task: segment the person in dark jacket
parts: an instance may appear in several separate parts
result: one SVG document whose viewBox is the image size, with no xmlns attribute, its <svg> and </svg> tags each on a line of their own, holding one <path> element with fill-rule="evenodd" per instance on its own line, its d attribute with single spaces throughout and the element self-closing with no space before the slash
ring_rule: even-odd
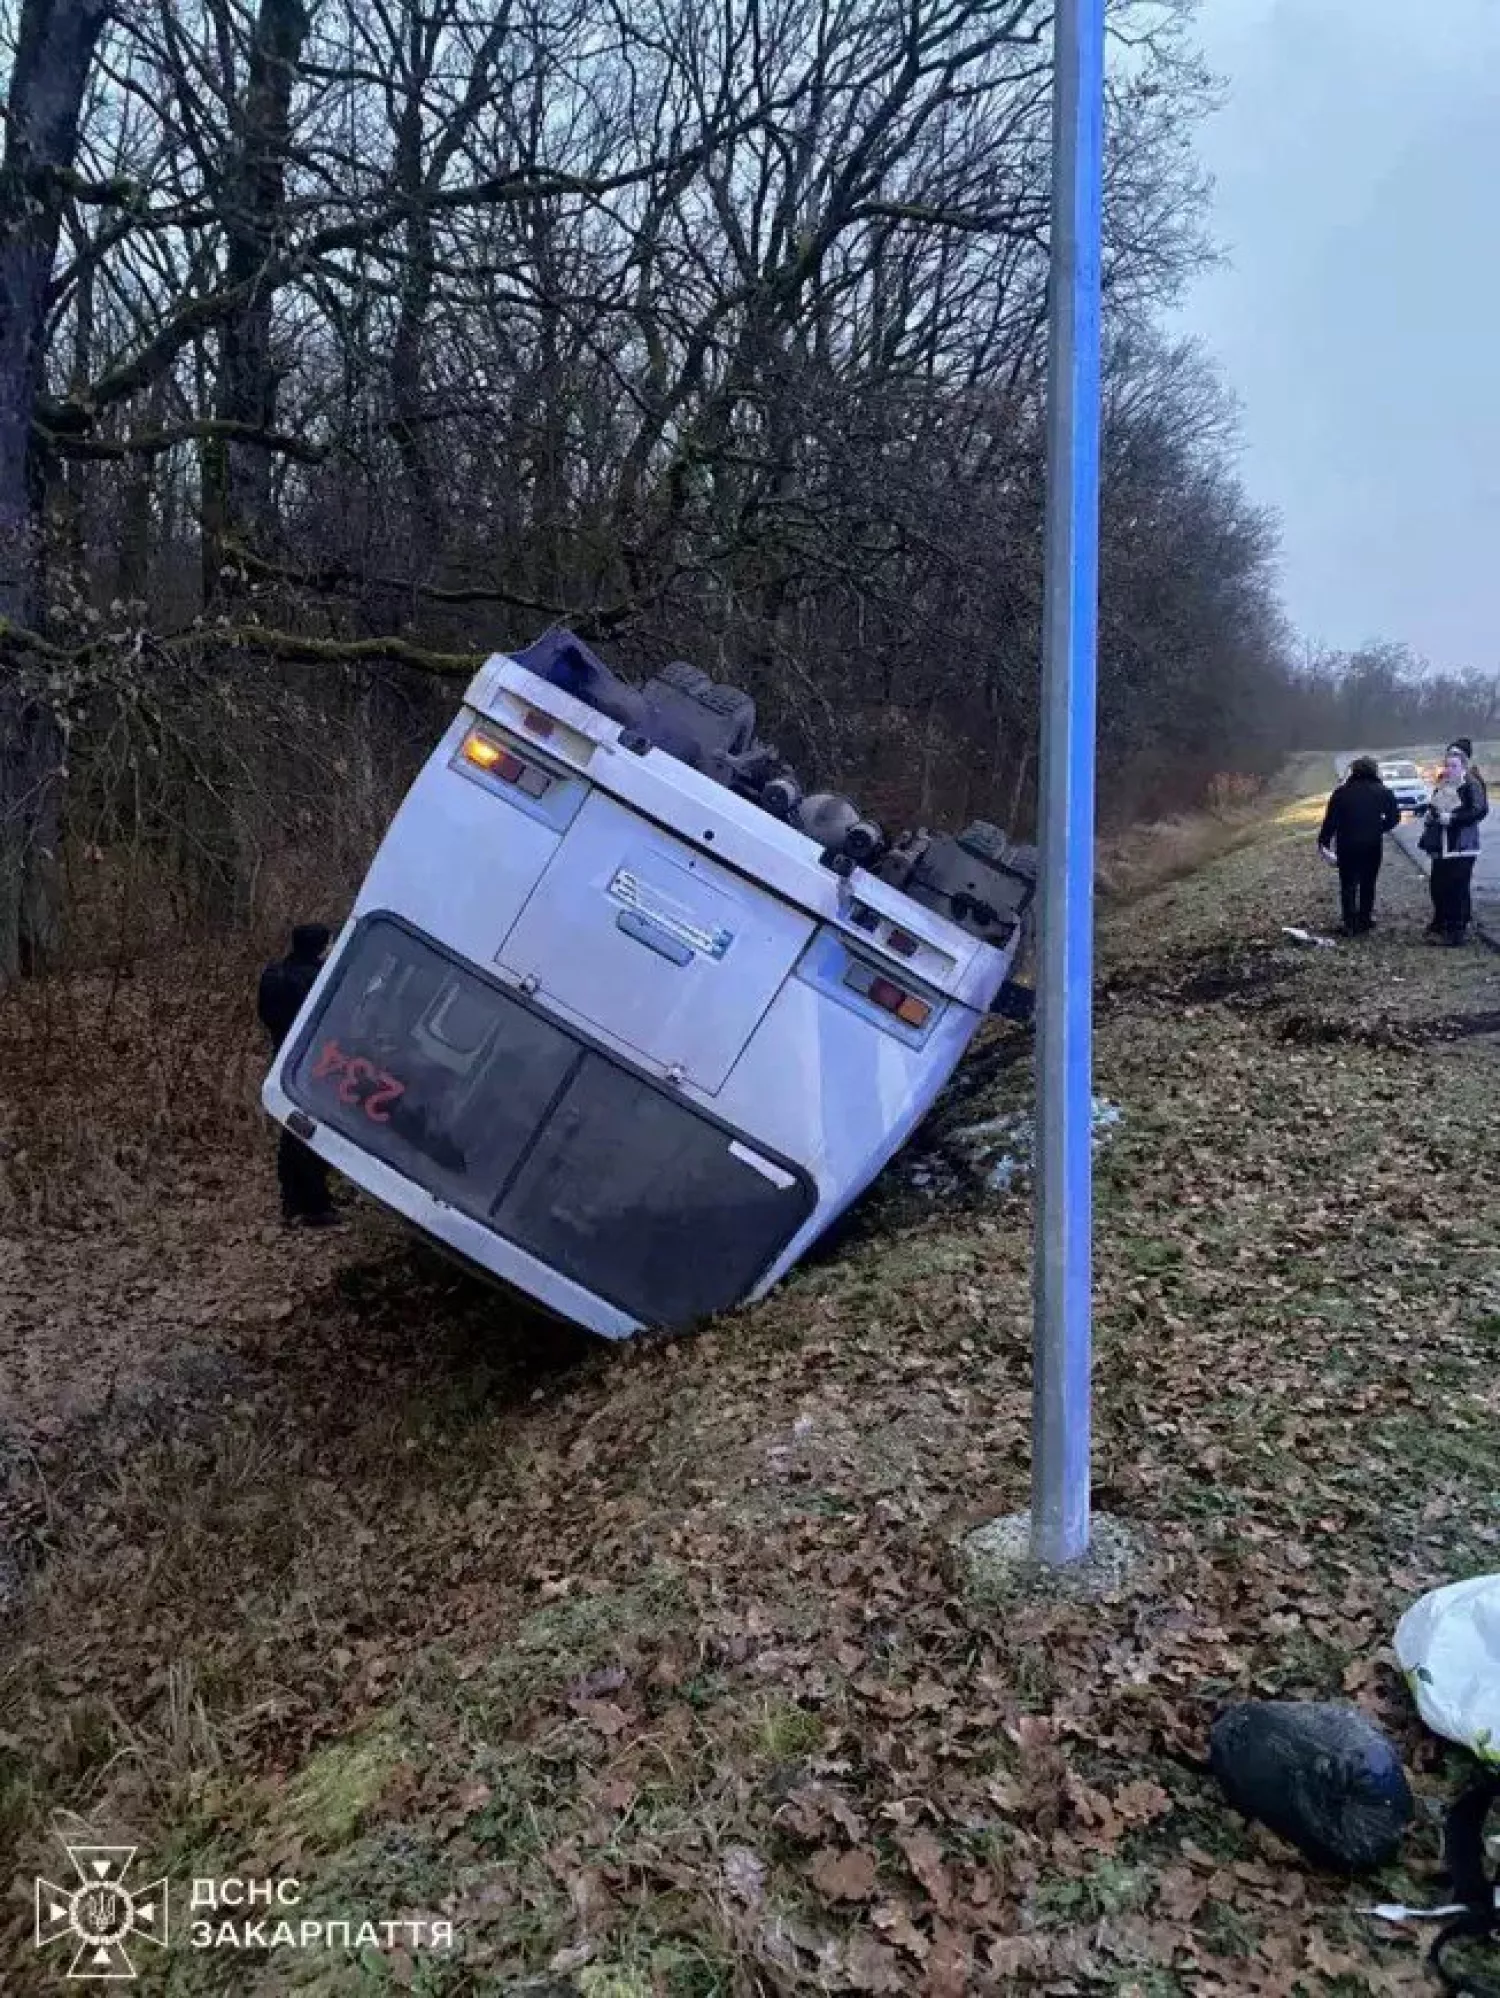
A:
<svg viewBox="0 0 1500 1998">
<path fill-rule="evenodd" d="M 1376 887 L 1383 859 L 1383 837 L 1400 823 L 1400 807 L 1393 793 L 1381 782 L 1377 766 L 1371 758 L 1362 756 L 1353 760 L 1343 782 L 1331 794 L 1318 838 L 1320 847 L 1333 852 L 1338 865 L 1343 930 L 1348 936 L 1365 934 L 1373 927 Z"/>
<path fill-rule="evenodd" d="M 1433 912 L 1427 935 L 1451 948 L 1464 944 L 1472 919 L 1472 877 L 1480 848 L 1480 824 L 1488 813 L 1487 788 L 1472 759 L 1472 741 L 1461 737 L 1448 746 L 1441 776 L 1424 815 L 1425 821 L 1419 843 L 1431 862 L 1429 881 Z"/>
<path fill-rule="evenodd" d="M 330 932 L 324 925 L 308 924 L 293 929 L 289 955 L 263 969 L 258 988 L 258 1015 L 275 1051 L 279 1053 L 319 974 L 329 946 Z M 277 1167 L 283 1216 L 288 1225 L 323 1228 L 340 1224 L 341 1218 L 330 1197 L 327 1165 L 305 1144 L 284 1128 L 279 1143 Z"/>
<path fill-rule="evenodd" d="M 1457 750 L 1468 762 L 1468 779 L 1475 791 L 1474 803 L 1478 814 L 1478 822 L 1488 816 L 1488 801 L 1487 784 L 1475 759 L 1472 739 L 1461 736 L 1446 746 L 1448 750 Z"/>
</svg>

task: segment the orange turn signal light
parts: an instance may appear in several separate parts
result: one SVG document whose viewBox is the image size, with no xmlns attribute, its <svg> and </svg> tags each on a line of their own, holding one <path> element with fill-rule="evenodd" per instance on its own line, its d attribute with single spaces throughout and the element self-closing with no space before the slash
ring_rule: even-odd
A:
<svg viewBox="0 0 1500 1998">
<path fill-rule="evenodd" d="M 462 746 L 462 757 L 477 769 L 515 787 L 531 799 L 540 799 L 552 787 L 553 779 L 550 774 L 524 760 L 477 728 L 467 736 Z"/>
<path fill-rule="evenodd" d="M 486 736 L 476 731 L 471 733 L 464 742 L 463 753 L 465 759 L 484 772 L 495 775 L 510 783 L 516 783 L 525 772 L 525 765 L 515 756 Z"/>
</svg>

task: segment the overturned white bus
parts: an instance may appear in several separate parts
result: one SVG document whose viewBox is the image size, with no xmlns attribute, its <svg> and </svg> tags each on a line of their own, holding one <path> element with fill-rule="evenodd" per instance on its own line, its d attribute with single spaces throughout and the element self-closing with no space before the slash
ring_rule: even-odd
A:
<svg viewBox="0 0 1500 1998">
<path fill-rule="evenodd" d="M 804 796 L 777 753 L 756 741 L 750 701 L 680 665 L 638 689 L 620 680 L 571 634 L 553 631 L 524 653 L 490 659 L 394 818 L 326 965 L 262 1090 L 265 1108 L 348 1179 L 449 1252 L 563 1317 L 610 1338 L 686 1324 L 766 1292 L 870 1182 L 922 1119 L 1006 982 L 1035 880 L 1033 857 L 986 825 L 952 840 L 911 834 L 891 843 L 844 798 Z"/>
</svg>

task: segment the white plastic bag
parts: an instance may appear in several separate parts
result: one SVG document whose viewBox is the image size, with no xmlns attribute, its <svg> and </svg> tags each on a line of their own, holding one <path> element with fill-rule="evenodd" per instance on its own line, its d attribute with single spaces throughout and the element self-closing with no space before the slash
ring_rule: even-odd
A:
<svg viewBox="0 0 1500 1998">
<path fill-rule="evenodd" d="M 1491 1767 L 1500 1767 L 1500 1575 L 1484 1575 L 1428 1592 L 1408 1609 L 1396 1627 L 1394 1649 L 1423 1721 L 1436 1733 L 1465 1747 Z"/>
</svg>

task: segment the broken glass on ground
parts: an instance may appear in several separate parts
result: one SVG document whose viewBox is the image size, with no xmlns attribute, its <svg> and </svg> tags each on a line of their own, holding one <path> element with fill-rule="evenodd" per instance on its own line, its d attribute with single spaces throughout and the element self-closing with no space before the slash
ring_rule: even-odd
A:
<svg viewBox="0 0 1500 1998">
<path fill-rule="evenodd" d="M 1031 1111 L 1020 1110 L 1001 1113 L 972 1124 L 948 1130 L 942 1137 L 940 1154 L 916 1152 L 906 1167 L 908 1183 L 935 1197 L 958 1189 L 963 1179 L 979 1179 L 989 1191 L 1006 1192 L 1033 1170 L 1036 1138 L 1035 1117 Z M 1120 1107 L 1097 1095 L 1091 1099 L 1091 1124 L 1096 1152 L 1124 1119 Z"/>
</svg>

